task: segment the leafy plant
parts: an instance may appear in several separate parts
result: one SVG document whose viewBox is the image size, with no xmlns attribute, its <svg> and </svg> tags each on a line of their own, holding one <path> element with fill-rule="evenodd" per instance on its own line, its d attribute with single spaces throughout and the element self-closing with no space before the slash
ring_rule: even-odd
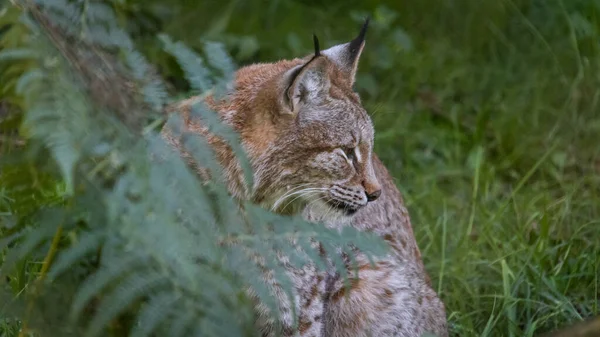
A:
<svg viewBox="0 0 600 337">
<path fill-rule="evenodd" d="M 276 319 L 278 307 L 269 289 L 262 281 L 265 267 L 272 271 L 289 296 L 293 290 L 278 255 L 284 253 L 296 269 L 311 263 L 325 269 L 325 261 L 311 244 L 315 240 L 321 242 L 326 252 L 334 253 L 340 248 L 348 251 L 350 244 L 364 251 L 383 252 L 384 246 L 376 237 L 348 228 L 340 232 L 303 221 L 299 218 L 276 215 L 246 201 L 231 199 L 219 174 L 221 169 L 206 141 L 197 135 L 182 132 L 179 114 L 163 115 L 162 110 L 174 100 L 167 87 L 125 31 L 121 28 L 110 4 L 102 1 L 39 0 L 17 2 L 19 18 L 11 29 L 27 30 L 26 38 L 0 52 L 0 61 L 21 64 L 22 68 L 11 90 L 22 96 L 22 131 L 27 145 L 2 159 L 2 177 L 7 178 L 12 169 L 29 167 L 38 175 L 49 176 L 51 202 L 39 202 L 28 214 L 16 212 L 8 205 L 2 215 L 0 250 L 5 253 L 0 274 L 7 275 L 23 262 L 35 265 L 26 273 L 37 278 L 21 285 L 24 291 L 14 298 L 9 292 L 4 297 L 9 305 L 2 308 L 22 321 L 21 334 L 33 331 L 40 335 L 81 336 L 102 336 L 108 328 L 112 335 L 227 336 L 255 335 L 252 299 L 248 297 L 247 288 L 251 287 L 261 301 L 268 305 Z M 202 95 L 224 92 L 235 68 L 222 46 L 213 42 L 205 43 L 204 58 L 182 44 L 161 34 L 164 49 L 177 60 L 195 92 Z M 252 172 L 235 133 L 220 122 L 215 114 L 200 103 L 193 108 L 192 118 L 198 118 L 215 134 L 229 142 L 245 170 L 246 185 L 252 189 Z M 209 169 L 216 178 L 204 183 L 175 150 L 166 144 L 158 131 L 165 122 L 184 140 L 184 146 L 196 162 Z M 69 313 L 68 325 L 58 313 Z M 1 188 L 19 189 L 3 182 Z M 335 264 L 343 272 L 343 264 Z"/>
</svg>

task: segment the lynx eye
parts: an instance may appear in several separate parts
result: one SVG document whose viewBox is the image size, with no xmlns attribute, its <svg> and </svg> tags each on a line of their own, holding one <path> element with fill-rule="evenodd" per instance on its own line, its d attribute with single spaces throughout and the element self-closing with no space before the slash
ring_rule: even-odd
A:
<svg viewBox="0 0 600 337">
<path fill-rule="evenodd" d="M 350 161 L 354 163 L 356 161 L 356 157 L 355 148 L 345 148 L 343 149 L 344 153 L 348 159 Z"/>
</svg>

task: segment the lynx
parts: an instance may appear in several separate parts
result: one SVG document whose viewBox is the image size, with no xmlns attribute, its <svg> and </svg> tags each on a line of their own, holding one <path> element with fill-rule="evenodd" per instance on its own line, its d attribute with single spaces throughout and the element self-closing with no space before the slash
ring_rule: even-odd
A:
<svg viewBox="0 0 600 337">
<path fill-rule="evenodd" d="M 175 108 L 183 113 L 186 130 L 204 135 L 214 148 L 225 172 L 231 194 L 238 198 L 246 198 L 282 214 L 300 214 L 310 221 L 319 222 L 331 227 L 351 226 L 380 235 L 393 248 L 388 256 L 371 265 L 359 251 L 356 256 L 359 264 L 358 279 L 348 267 L 351 287 L 345 287 L 342 276 L 333 272 L 318 272 L 315 266 L 309 265 L 299 270 L 289 267 L 289 272 L 296 288 L 295 298 L 288 299 L 273 279 L 265 277 L 280 301 L 280 315 L 284 326 L 276 332 L 273 318 L 265 306 L 257 304 L 257 324 L 263 336 L 312 336 L 316 337 L 371 336 L 394 336 L 417 337 L 428 331 L 442 337 L 447 336 L 447 326 L 444 306 L 430 285 L 402 198 L 391 177 L 382 163 L 373 152 L 374 127 L 358 96 L 353 89 L 359 59 L 365 44 L 368 19 L 357 37 L 349 42 L 321 51 L 315 36 L 315 54 L 302 58 L 246 66 L 237 71 L 232 92 L 227 100 L 205 99 L 206 104 L 219 113 L 220 119 L 238 132 L 254 172 L 254 191 L 247 191 L 241 180 L 241 170 L 231 151 L 222 140 L 210 135 L 205 127 L 189 118 L 190 106 L 201 98 L 194 97 L 177 104 Z M 164 136 L 175 148 L 182 149 L 180 141 L 165 128 Z M 299 324 L 293 328 L 295 310 Z M 207 173 L 193 163 L 202 176 Z"/>
</svg>

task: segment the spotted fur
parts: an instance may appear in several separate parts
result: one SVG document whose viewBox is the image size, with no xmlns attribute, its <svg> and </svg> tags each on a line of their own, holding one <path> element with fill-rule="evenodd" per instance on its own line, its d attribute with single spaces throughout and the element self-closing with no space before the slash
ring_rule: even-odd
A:
<svg viewBox="0 0 600 337">
<path fill-rule="evenodd" d="M 386 169 L 373 152 L 374 129 L 370 118 L 361 104 L 359 96 L 352 90 L 359 58 L 364 46 L 366 23 L 359 36 L 351 42 L 320 51 L 315 37 L 316 53 L 303 58 L 246 66 L 236 72 L 234 91 L 224 100 L 206 99 L 206 103 L 219 114 L 223 122 L 233 127 L 240 135 L 254 172 L 254 190 L 248 191 L 241 178 L 241 170 L 230 148 L 220 139 L 212 135 L 196 120 L 190 117 L 190 107 L 201 98 L 195 97 L 181 102 L 170 109 L 182 111 L 186 131 L 203 134 L 215 150 L 219 160 L 225 169 L 225 178 L 233 196 L 251 200 L 282 214 L 301 214 L 309 221 L 319 222 L 334 228 L 351 225 L 361 230 L 375 232 L 392 246 L 391 253 L 371 266 L 361 252 L 355 252 L 360 265 L 358 279 L 348 270 L 351 288 L 343 287 L 342 277 L 333 271 L 319 272 L 312 264 L 298 270 L 288 264 L 285 255 L 280 257 L 296 287 L 293 298 L 288 298 L 279 286 L 270 271 L 265 269 L 264 279 L 280 302 L 279 313 L 270 313 L 266 306 L 256 303 L 257 325 L 264 336 L 274 336 L 278 331 L 285 336 L 341 337 L 346 336 L 393 336 L 416 337 L 429 330 L 441 337 L 447 336 L 444 306 L 430 285 L 402 198 Z M 162 134 L 206 179 L 209 175 L 183 151 L 180 141 L 166 127 Z M 284 323 L 279 331 L 275 330 L 273 314 L 278 314 Z M 299 323 L 294 331 L 295 317 Z"/>
</svg>

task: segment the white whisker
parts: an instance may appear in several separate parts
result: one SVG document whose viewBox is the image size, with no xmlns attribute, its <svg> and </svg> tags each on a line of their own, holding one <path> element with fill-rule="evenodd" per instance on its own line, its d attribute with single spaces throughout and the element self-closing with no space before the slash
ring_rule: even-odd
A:
<svg viewBox="0 0 600 337">
<path fill-rule="evenodd" d="M 312 188 L 308 187 L 300 190 L 299 191 L 295 188 L 290 191 L 289 191 L 277 199 L 273 205 L 271 209 L 273 211 L 277 209 L 286 199 L 295 195 L 306 193 L 306 192 L 321 191 L 324 189 L 322 188 Z"/>
<path fill-rule="evenodd" d="M 308 192 L 312 192 L 321 191 L 323 190 L 320 188 L 307 188 L 291 193 L 286 196 L 286 199 L 291 197 L 295 195 L 300 195 L 292 200 L 292 201 L 298 199 L 296 198 L 302 197 L 302 195 Z M 281 200 L 280 205 L 283 201 L 285 200 Z"/>
<path fill-rule="evenodd" d="M 302 190 L 298 192 L 300 194 L 286 204 L 283 208 L 284 209 L 289 205 L 299 198 L 308 196 L 311 194 L 327 190 L 323 188 L 311 188 L 313 189 L 308 189 Z M 305 192 L 307 193 L 302 193 L 299 192 Z"/>
<path fill-rule="evenodd" d="M 330 206 L 332 205 L 327 204 L 325 205 L 329 208 L 328 209 L 324 215 L 323 214 L 322 221 L 325 221 L 330 212 L 334 211 L 334 207 Z"/>
<path fill-rule="evenodd" d="M 288 198 L 290 194 L 295 192 L 304 187 L 312 185 L 316 185 L 313 183 L 305 183 L 293 187 L 290 189 L 284 192 L 282 196 L 279 197 L 275 203 L 276 204 L 281 202 L 287 198 Z M 275 204 L 272 208 L 273 211 L 275 208 Z"/>
<path fill-rule="evenodd" d="M 306 207 L 309 207 L 316 202 L 323 200 L 328 198 L 329 197 L 324 195 L 309 202 Z"/>
</svg>

